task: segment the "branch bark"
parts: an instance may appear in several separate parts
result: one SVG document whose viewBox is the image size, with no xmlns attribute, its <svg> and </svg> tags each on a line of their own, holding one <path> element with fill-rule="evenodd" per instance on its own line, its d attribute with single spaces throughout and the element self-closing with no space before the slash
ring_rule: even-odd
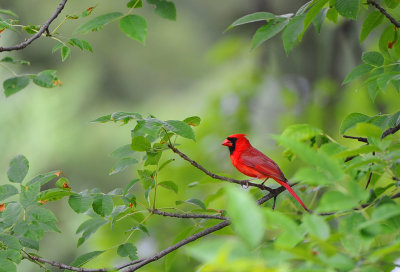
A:
<svg viewBox="0 0 400 272">
<path fill-rule="evenodd" d="M 72 271 L 87 272 L 102 272 L 109 271 L 109 270 L 104 268 L 98 269 L 90 269 L 74 267 L 72 266 L 60 263 L 50 260 L 45 259 L 34 255 L 27 254 L 27 257 L 32 260 L 40 262 L 49 264 L 60 269 L 68 269 Z"/>
<path fill-rule="evenodd" d="M 238 184 L 243 186 L 247 186 L 256 187 L 262 190 L 266 190 L 270 192 L 274 191 L 270 188 L 264 185 L 250 182 L 250 180 L 254 180 L 253 179 L 247 180 L 238 180 L 218 175 L 211 172 L 206 169 L 195 161 L 191 159 L 186 155 L 176 148 L 170 144 L 168 146 L 173 152 L 177 154 L 183 159 L 187 161 L 195 167 L 197 168 L 212 178 L 220 180 Z"/>
<path fill-rule="evenodd" d="M 367 4 L 374 6 L 377 9 L 395 26 L 398 28 L 400 27 L 400 23 L 395 19 L 383 8 L 375 1 L 373 0 L 367 0 Z"/>
<path fill-rule="evenodd" d="M 35 40 L 39 38 L 43 33 L 47 31 L 48 33 L 48 29 L 51 23 L 54 21 L 64 8 L 65 4 L 66 4 L 67 0 L 62 0 L 55 11 L 47 21 L 40 27 L 39 31 L 29 38 L 22 42 L 14 46 L 6 47 L 0 47 L 0 52 L 9 51 L 19 50 L 23 49 L 33 42 Z"/>
<path fill-rule="evenodd" d="M 198 218 L 209 219 L 226 220 L 229 218 L 219 215 L 211 215 L 205 214 L 185 213 L 173 213 L 165 212 L 155 209 L 149 211 L 151 212 L 151 213 L 163 216 L 170 217 L 183 218 L 187 218 L 198 219 Z"/>
</svg>

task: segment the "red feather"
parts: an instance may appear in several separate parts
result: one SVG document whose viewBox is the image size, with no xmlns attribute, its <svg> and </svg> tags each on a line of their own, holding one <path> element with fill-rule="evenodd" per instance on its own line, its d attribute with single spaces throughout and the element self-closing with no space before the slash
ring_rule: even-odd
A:
<svg viewBox="0 0 400 272">
<path fill-rule="evenodd" d="M 228 146 L 231 153 L 230 157 L 233 165 L 242 173 L 248 176 L 264 180 L 271 178 L 286 188 L 289 192 L 307 212 L 309 210 L 289 185 L 283 173 L 279 167 L 274 161 L 252 146 L 249 141 L 245 138 L 246 134 L 235 134 L 227 137 L 227 139 L 222 144 Z"/>
</svg>

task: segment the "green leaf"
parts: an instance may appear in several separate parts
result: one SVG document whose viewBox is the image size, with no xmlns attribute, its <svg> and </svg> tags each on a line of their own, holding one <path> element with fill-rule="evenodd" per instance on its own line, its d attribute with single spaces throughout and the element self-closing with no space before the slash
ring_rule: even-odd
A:
<svg viewBox="0 0 400 272">
<path fill-rule="evenodd" d="M 374 11 L 370 13 L 369 13 L 363 23 L 360 34 L 360 43 L 361 43 L 367 38 L 371 31 L 380 25 L 383 20 L 384 16 L 380 11 Z"/>
<path fill-rule="evenodd" d="M 368 116 L 360 113 L 352 113 L 346 117 L 342 122 L 340 129 L 340 134 L 342 135 L 348 130 L 354 127 L 359 123 L 367 122 L 372 118 Z"/>
<path fill-rule="evenodd" d="M 335 3 L 335 7 L 339 14 L 343 16 L 344 17 L 355 20 L 357 19 L 357 17 L 360 7 L 360 0 L 336 0 Z"/>
<path fill-rule="evenodd" d="M 40 200 L 43 201 L 57 201 L 65 197 L 72 195 L 73 193 L 69 190 L 57 188 L 52 188 L 41 192 L 40 196 Z"/>
<path fill-rule="evenodd" d="M 384 58 L 379 52 L 375 51 L 372 51 L 368 52 L 364 52 L 362 55 L 362 59 L 364 63 L 369 64 L 375 66 L 382 66 L 384 63 Z"/>
<path fill-rule="evenodd" d="M 8 226 L 10 226 L 17 222 L 23 214 L 23 208 L 19 203 L 13 202 L 12 203 L 8 203 L 5 210 L 4 210 L 2 218 L 3 218 L 3 223 L 7 225 Z"/>
<path fill-rule="evenodd" d="M 289 55 L 289 53 L 295 44 L 298 40 L 299 35 L 303 32 L 304 24 L 305 14 L 302 14 L 291 18 L 288 24 L 284 30 L 282 34 L 282 38 L 285 50 L 287 55 Z"/>
<path fill-rule="evenodd" d="M 326 18 L 335 23 L 337 23 L 338 13 L 336 9 L 334 8 L 329 8 L 329 9 L 326 15 Z"/>
<path fill-rule="evenodd" d="M 4 9 L 0 9 L 0 14 L 3 14 L 11 16 L 18 18 L 19 16 L 15 13 L 13 11 Z"/>
<path fill-rule="evenodd" d="M 58 176 L 56 175 L 61 171 L 54 171 L 43 174 L 40 174 L 36 176 L 26 183 L 27 187 L 28 186 L 32 185 L 30 184 L 39 183 L 41 187 L 42 186 L 47 183 Z"/>
<path fill-rule="evenodd" d="M 57 232 L 61 232 L 56 225 L 57 219 L 55 215 L 50 210 L 40 207 L 36 207 L 32 209 L 27 213 L 27 216 L 33 218 L 33 219 L 49 228 L 49 230 Z M 49 231 L 48 230 L 44 230 L 47 231 Z"/>
<path fill-rule="evenodd" d="M 335 181 L 329 179 L 325 174 L 317 170 L 312 168 L 303 167 L 298 170 L 293 178 L 294 181 L 298 181 L 305 184 L 316 185 L 327 185 L 335 183 L 333 182 Z"/>
<path fill-rule="evenodd" d="M 394 0 L 384 0 L 385 5 L 389 8 L 392 9 L 396 8 L 398 6 L 399 2 L 400 1 Z"/>
<path fill-rule="evenodd" d="M 124 15 L 120 12 L 111 12 L 113 13 L 109 13 L 101 15 L 90 20 L 85 23 L 77 28 L 73 33 L 75 34 L 77 33 L 81 33 L 85 34 L 89 32 L 90 31 L 97 31 L 101 29 L 105 25 L 114 21 L 123 16 Z"/>
<path fill-rule="evenodd" d="M 0 61 L 0 62 L 4 62 L 13 64 L 30 65 L 30 62 L 25 60 L 15 60 L 11 57 L 9 56 L 7 56 L 3 58 Z"/>
<path fill-rule="evenodd" d="M 18 189 L 12 185 L 10 184 L 0 185 L 0 201 L 2 201 L 14 195 L 18 194 Z"/>
<path fill-rule="evenodd" d="M 71 266 L 76 267 L 82 267 L 82 266 L 90 261 L 103 253 L 105 251 L 94 251 L 92 252 L 86 253 L 76 258 L 71 264 Z M 72 271 L 67 269 L 63 271 L 66 272 L 74 272 Z"/>
<path fill-rule="evenodd" d="M 329 0 L 318 0 L 320 1 L 315 1 L 315 3 L 308 11 L 304 20 L 304 27 L 303 32 L 300 37 L 300 41 L 301 40 L 303 35 L 310 25 L 318 15 L 328 1 Z"/>
<path fill-rule="evenodd" d="M 82 223 L 78 228 L 76 232 L 76 234 L 82 233 L 82 236 L 79 238 L 77 246 L 79 247 L 81 245 L 94 233 L 98 230 L 97 229 L 104 225 L 108 223 L 108 221 L 100 218 L 92 218 Z"/>
<path fill-rule="evenodd" d="M 111 118 L 111 114 L 103 116 L 102 116 L 96 119 L 91 121 L 91 123 L 105 123 L 111 121 L 112 121 Z"/>
<path fill-rule="evenodd" d="M 388 121 L 388 125 L 389 127 L 393 127 L 397 126 L 400 122 L 400 111 L 397 112 L 389 117 Z"/>
<path fill-rule="evenodd" d="M 52 48 L 52 52 L 53 54 L 57 51 L 61 49 L 64 45 L 63 43 L 58 43 Z"/>
<path fill-rule="evenodd" d="M 137 15 L 127 15 L 122 18 L 119 25 L 121 30 L 129 37 L 138 41 L 144 44 L 146 39 L 147 33 L 147 24 L 146 19 L 141 16 Z"/>
<path fill-rule="evenodd" d="M 111 157 L 119 159 L 130 157 L 134 155 L 135 153 L 136 152 L 131 149 L 131 145 L 129 144 L 122 146 L 113 151 L 110 155 Z"/>
<path fill-rule="evenodd" d="M 138 259 L 137 252 L 137 248 L 131 243 L 124 243 L 119 246 L 117 250 L 117 254 L 122 257 L 126 257 L 128 256 L 130 260 L 133 260 Z"/>
<path fill-rule="evenodd" d="M 6 97 L 8 97 L 18 92 L 23 89 L 29 84 L 30 80 L 28 77 L 24 76 L 18 76 L 16 77 L 10 78 L 5 80 L 3 83 L 4 92 Z"/>
<path fill-rule="evenodd" d="M 389 49 L 391 49 L 390 45 L 393 45 L 393 42 L 396 42 L 397 38 L 397 30 L 395 30 L 392 26 L 388 26 L 383 32 L 380 36 L 379 43 L 379 49 L 382 54 L 386 57 L 390 59 L 392 58 L 390 52 L 389 54 Z"/>
<path fill-rule="evenodd" d="M 328 10 L 328 8 L 323 8 L 314 19 L 313 22 L 314 26 L 319 34 L 321 32 L 321 28 L 327 14 Z"/>
<path fill-rule="evenodd" d="M 16 266 L 14 262 L 10 261 L 9 259 L 1 258 L 0 259 L 0 272 L 17 272 Z"/>
<path fill-rule="evenodd" d="M 77 213 L 81 213 L 85 212 L 89 209 L 93 202 L 93 197 L 91 196 L 86 192 L 82 192 L 78 194 L 74 194 L 70 196 L 68 202 L 71 208 Z"/>
<path fill-rule="evenodd" d="M 9 169 L 8 167 L 7 173 L 8 179 L 12 182 L 21 183 L 24 179 L 29 169 L 29 163 L 25 156 L 21 155 L 17 155 L 17 156 L 13 158 L 10 162 Z"/>
<path fill-rule="evenodd" d="M 256 49 L 259 45 L 273 37 L 277 34 L 289 23 L 289 19 L 285 18 L 277 18 L 272 20 L 271 20 L 265 25 L 259 28 L 258 29 L 254 35 L 252 41 L 252 45 L 251 49 Z"/>
<path fill-rule="evenodd" d="M 298 243 L 304 239 L 304 230 L 290 217 L 284 214 L 277 211 L 268 210 L 264 210 L 264 214 L 266 215 L 266 220 L 268 229 L 270 229 L 269 226 L 274 226 L 281 232 L 278 236 L 274 242 L 274 244 L 278 247 L 291 248 L 295 247 Z"/>
<path fill-rule="evenodd" d="M 192 198 L 193 199 L 189 199 L 183 202 L 195 205 L 201 208 L 202 210 L 206 210 L 206 206 L 202 201 L 198 199 Z"/>
<path fill-rule="evenodd" d="M 138 170 L 138 174 L 140 178 L 140 179 L 145 190 L 149 189 L 149 188 L 154 186 L 155 182 L 154 181 L 154 172 L 149 170 Z"/>
<path fill-rule="evenodd" d="M 164 125 L 166 129 L 175 133 L 180 136 L 184 137 L 185 138 L 192 139 L 193 141 L 197 140 L 195 138 L 195 134 L 191 126 L 182 121 L 176 120 L 169 120 L 164 122 Z"/>
<path fill-rule="evenodd" d="M 358 199 L 354 198 L 350 196 L 337 191 L 331 191 L 324 194 L 321 199 L 318 207 L 318 211 L 323 212 L 330 212 L 348 210 L 358 206 Z"/>
<path fill-rule="evenodd" d="M 194 127 L 199 125 L 201 120 L 200 117 L 196 116 L 191 116 L 193 117 L 189 117 L 183 120 L 183 122 L 187 123 L 189 125 Z"/>
<path fill-rule="evenodd" d="M 336 181 L 340 180 L 344 175 L 344 173 L 339 164 L 338 161 L 330 157 L 323 153 L 317 153 L 315 150 L 301 142 L 299 142 L 291 138 L 281 135 L 283 136 L 275 137 L 279 143 L 288 148 L 292 151 L 300 158 L 305 162 L 312 165 L 318 167 L 321 171 L 325 171 L 330 174 L 329 178 Z"/>
<path fill-rule="evenodd" d="M 131 149 L 135 151 L 141 151 L 139 152 L 146 151 L 147 151 L 151 149 L 151 144 L 149 140 L 143 136 L 137 136 L 132 138 Z"/>
<path fill-rule="evenodd" d="M 305 141 L 319 135 L 323 135 L 323 131 L 320 129 L 313 126 L 309 124 L 294 124 L 296 125 L 291 125 L 285 128 L 286 129 L 282 132 L 282 136 L 289 137 L 295 139 L 299 141 Z"/>
<path fill-rule="evenodd" d="M 311 214 L 306 214 L 303 218 L 303 225 L 308 232 L 312 235 L 324 240 L 328 239 L 330 235 L 330 230 L 329 226 L 323 218 L 323 217 L 319 216 L 315 214 L 309 215 Z"/>
<path fill-rule="evenodd" d="M 352 81 L 369 73 L 374 67 L 374 66 L 367 64 L 361 64 L 357 66 L 347 75 L 342 84 L 346 84 Z"/>
<path fill-rule="evenodd" d="M 56 84 L 55 84 L 58 80 L 57 76 L 56 75 L 56 71 L 54 70 L 46 70 L 41 72 L 33 78 L 33 82 L 37 85 L 41 87 L 50 88 L 52 88 L 56 86 Z"/>
<path fill-rule="evenodd" d="M 178 193 L 178 188 L 177 184 L 171 181 L 164 181 L 157 184 L 169 190 L 171 190 L 175 192 L 176 193 Z"/>
<path fill-rule="evenodd" d="M 230 29 L 239 25 L 255 22 L 260 21 L 266 21 L 275 18 L 275 15 L 271 13 L 267 12 L 257 12 L 255 13 L 249 14 L 242 17 L 233 22 L 226 30 L 226 31 Z"/>
<path fill-rule="evenodd" d="M 259 207 L 248 193 L 235 187 L 228 187 L 227 190 L 228 201 L 227 204 L 227 210 L 232 223 L 232 226 L 237 235 L 241 238 L 248 244 L 253 247 L 255 247 L 260 244 L 264 236 L 264 225 L 265 221 L 264 216 L 260 207 Z M 251 222 L 251 225 L 248 223 Z"/>
<path fill-rule="evenodd" d="M 363 136 L 371 137 L 380 138 L 383 132 L 382 129 L 375 125 L 367 123 L 359 123 L 356 125 L 356 129 L 357 133 Z"/>
<path fill-rule="evenodd" d="M 126 6 L 129 8 L 141 8 L 143 5 L 142 0 L 130 0 L 127 4 Z"/>
<path fill-rule="evenodd" d="M 129 191 L 139 180 L 140 179 L 135 179 L 131 181 L 126 185 L 126 186 L 123 192 L 123 195 L 126 195 Z"/>
<path fill-rule="evenodd" d="M 19 237 L 19 240 L 21 244 L 23 247 L 27 247 L 31 249 L 33 249 L 37 251 L 39 250 L 39 242 L 28 238 L 26 237 Z"/>
<path fill-rule="evenodd" d="M 90 43 L 85 40 L 73 38 L 71 38 L 68 43 L 74 46 L 76 46 L 82 50 L 82 51 L 85 50 L 92 52 L 93 52 L 93 50 L 90 44 Z"/>
<path fill-rule="evenodd" d="M 155 12 L 161 17 L 167 19 L 175 21 L 176 19 L 176 8 L 173 2 L 168 1 L 164 0 L 147 0 L 148 3 L 156 6 Z"/>
<path fill-rule="evenodd" d="M 162 151 L 148 151 L 147 153 L 146 151 L 147 157 L 147 158 L 144 164 L 144 166 L 153 165 L 158 165 L 158 163 L 161 157 L 162 153 Z"/>
<path fill-rule="evenodd" d="M 400 214 L 400 210 L 398 205 L 392 204 L 383 204 L 375 209 L 372 214 L 372 218 L 369 220 L 357 226 L 358 229 L 362 229 L 374 224 L 375 224 L 388 219 L 399 215 Z"/>
<path fill-rule="evenodd" d="M 139 162 L 134 158 L 124 158 L 117 161 L 117 162 L 110 171 L 109 175 L 112 175 L 121 172 L 130 166 Z"/>
<path fill-rule="evenodd" d="M 111 196 L 109 195 L 105 195 L 101 194 L 96 196 L 95 196 L 94 200 L 92 204 L 93 210 L 98 214 L 104 217 L 110 215 L 113 209 L 113 201 Z"/>
<path fill-rule="evenodd" d="M 69 56 L 71 52 L 71 49 L 67 46 L 63 46 L 61 49 L 61 54 L 62 62 L 64 62 Z"/>
<path fill-rule="evenodd" d="M 11 249 L 19 251 L 22 248 L 20 243 L 19 243 L 18 239 L 13 236 L 6 234 L 0 234 L 0 241 L 1 241 L 3 245 L 5 245 L 7 249 Z"/>
<path fill-rule="evenodd" d="M 122 121 L 126 124 L 127 123 L 131 120 L 143 119 L 142 118 L 142 116 L 138 113 L 133 112 L 129 113 L 125 112 L 115 112 L 111 114 L 111 118 L 109 118 L 113 121 Z"/>
</svg>

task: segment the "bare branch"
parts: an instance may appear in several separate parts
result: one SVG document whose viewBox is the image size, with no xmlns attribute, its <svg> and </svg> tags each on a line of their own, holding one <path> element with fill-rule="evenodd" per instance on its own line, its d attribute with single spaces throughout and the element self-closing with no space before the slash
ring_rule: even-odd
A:
<svg viewBox="0 0 400 272">
<path fill-rule="evenodd" d="M 219 215 L 211 215 L 205 214 L 185 213 L 173 213 L 165 212 L 155 209 L 149 211 L 151 212 L 151 213 L 168 217 L 185 218 L 189 218 L 198 219 L 196 218 L 211 219 L 226 220 L 229 218 Z"/>
<path fill-rule="evenodd" d="M 145 259 L 141 262 L 123 271 L 126 272 L 130 272 L 135 271 L 141 267 L 142 267 L 147 264 L 155 261 L 183 246 L 200 238 L 214 232 L 226 227 L 227 226 L 231 223 L 227 220 L 224 221 L 212 227 L 206 229 L 202 231 L 190 236 L 183 240 L 182 240 L 174 245 L 167 248 L 157 253 L 151 257 Z"/>
<path fill-rule="evenodd" d="M 183 153 L 176 148 L 170 144 L 168 146 L 173 152 L 177 154 L 182 158 L 190 163 L 195 167 L 202 171 L 209 176 L 215 179 L 226 181 L 244 186 L 249 186 L 256 187 L 262 190 L 268 190 L 270 193 L 273 189 L 270 188 L 264 185 L 250 182 L 253 179 L 247 180 L 238 180 L 218 175 L 211 172 L 206 169 L 195 161 L 191 159 Z"/>
<path fill-rule="evenodd" d="M 400 123 L 398 124 L 394 127 L 390 128 L 385 131 L 384 132 L 381 137 L 381 139 L 382 139 L 391 134 L 395 134 L 396 132 L 400 130 Z"/>
<path fill-rule="evenodd" d="M 50 25 L 57 17 L 61 12 L 66 4 L 67 0 L 62 0 L 55 11 L 47 21 L 40 27 L 39 31 L 29 38 L 22 42 L 14 46 L 8 47 L 0 47 L 0 52 L 6 51 L 10 51 L 19 50 L 23 49 L 33 42 L 35 40 L 41 36 L 44 32 L 49 33 L 48 29 Z"/>
<path fill-rule="evenodd" d="M 353 136 L 343 135 L 344 138 L 353 139 L 355 139 L 361 142 L 368 143 L 368 139 L 364 137 L 357 137 Z"/>
<path fill-rule="evenodd" d="M 377 9 L 388 19 L 389 19 L 392 24 L 398 28 L 400 27 L 400 23 L 395 19 L 383 8 L 375 1 L 373 0 L 367 0 L 367 4 L 374 6 Z"/>
<path fill-rule="evenodd" d="M 32 260 L 40 262 L 49 264 L 55 267 L 57 267 L 61 269 L 68 269 L 72 271 L 87 272 L 100 272 L 109 271 L 109 270 L 104 268 L 98 269 L 90 269 L 75 267 L 68 265 L 63 264 L 50 260 L 49 260 L 27 253 L 27 257 Z"/>
</svg>

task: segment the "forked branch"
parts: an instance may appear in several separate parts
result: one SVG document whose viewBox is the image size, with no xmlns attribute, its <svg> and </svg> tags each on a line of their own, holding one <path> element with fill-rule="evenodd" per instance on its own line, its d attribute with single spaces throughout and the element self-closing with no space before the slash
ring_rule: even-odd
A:
<svg viewBox="0 0 400 272">
<path fill-rule="evenodd" d="M 67 0 L 62 0 L 59 4 L 57 8 L 48 20 L 44 23 L 43 23 L 38 32 L 33 35 L 29 38 L 22 42 L 16 45 L 8 47 L 0 47 L 0 52 L 6 51 L 10 51 L 19 50 L 23 49 L 33 42 L 33 41 L 37 39 L 44 33 L 49 33 L 48 29 L 50 25 L 58 16 L 64 8 L 65 4 L 66 4 Z"/>
</svg>

